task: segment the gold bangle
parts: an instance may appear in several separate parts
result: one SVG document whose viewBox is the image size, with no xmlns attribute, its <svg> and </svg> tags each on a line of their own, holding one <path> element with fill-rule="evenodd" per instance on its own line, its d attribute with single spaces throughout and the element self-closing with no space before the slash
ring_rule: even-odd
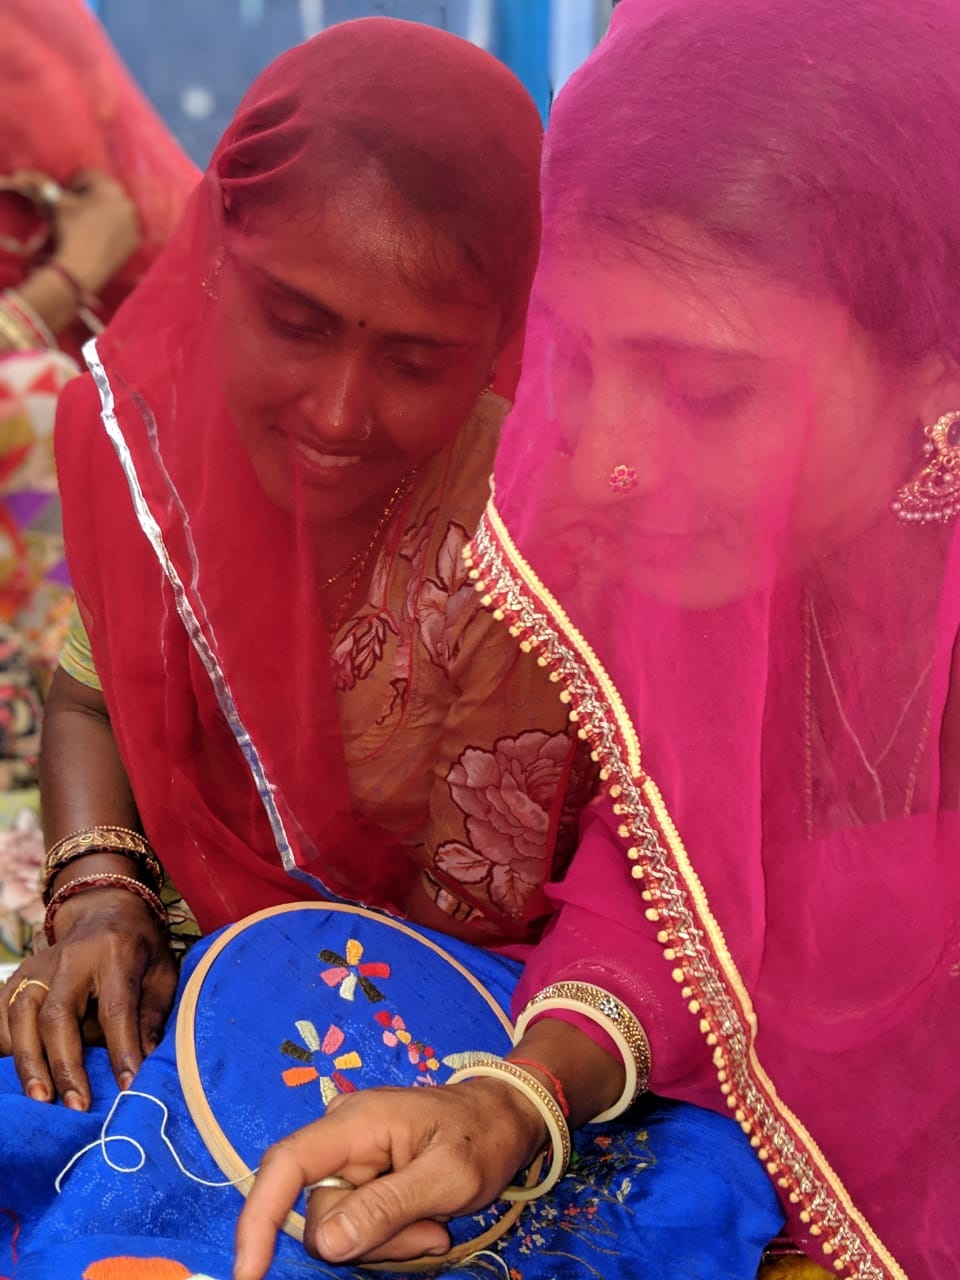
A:
<svg viewBox="0 0 960 1280">
<path fill-rule="evenodd" d="M 571 1151 L 570 1131 L 560 1106 L 550 1092 L 533 1074 L 505 1059 L 492 1056 L 456 1070 L 445 1083 L 451 1085 L 475 1077 L 502 1078 L 523 1094 L 536 1106 L 544 1121 L 549 1135 L 552 1154 L 549 1168 L 545 1177 L 533 1187 L 509 1186 L 501 1193 L 501 1199 L 517 1202 L 525 1202 L 540 1198 L 549 1191 L 560 1181 L 569 1163 Z"/>
<path fill-rule="evenodd" d="M 647 1085 L 651 1068 L 651 1053 L 647 1037 L 639 1020 L 623 1002 L 602 988 L 585 982 L 566 981 L 552 984 L 534 995 L 519 1015 L 515 1025 L 514 1045 L 519 1043 L 533 1018 L 554 1011 L 576 1012 L 594 1022 L 614 1041 L 622 1057 L 626 1078 L 623 1091 L 614 1104 L 593 1118 L 589 1123 L 597 1123 L 616 1118 L 628 1109 Z"/>
<path fill-rule="evenodd" d="M 0 335 L 13 351 L 27 351 L 35 349 L 35 344 L 32 336 L 27 329 L 11 312 L 5 304 L 0 303 Z"/>
<path fill-rule="evenodd" d="M 107 824 L 75 832 L 55 843 L 46 854 L 42 879 L 43 898 L 47 900 L 52 882 L 60 871 L 77 859 L 98 852 L 116 853 L 130 856 L 137 862 L 152 883 L 153 889 L 158 893 L 164 884 L 163 869 L 153 849 L 143 836 L 129 828 Z"/>
</svg>

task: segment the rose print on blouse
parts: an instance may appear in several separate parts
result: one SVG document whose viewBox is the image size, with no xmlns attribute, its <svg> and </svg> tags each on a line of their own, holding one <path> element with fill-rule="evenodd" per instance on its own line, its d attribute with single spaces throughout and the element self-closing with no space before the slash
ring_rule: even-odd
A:
<svg viewBox="0 0 960 1280">
<path fill-rule="evenodd" d="M 464 814 L 467 842 L 451 841 L 440 845 L 435 855 L 435 868 L 462 885 L 483 886 L 492 903 L 511 917 L 521 917 L 529 897 L 544 881 L 544 863 L 553 810 L 558 798 L 572 743 L 565 733 L 548 734 L 538 730 L 497 740 L 492 752 L 469 746 L 449 770 L 446 780 L 453 800 Z"/>
<path fill-rule="evenodd" d="M 450 521 L 437 553 L 433 575 L 425 580 L 417 604 L 416 614 L 420 640 L 432 662 L 447 673 L 458 655 L 464 636 L 464 616 L 477 610 L 476 594 L 468 577 L 468 568 L 462 556 L 463 549 L 469 540 L 467 529 Z"/>
</svg>

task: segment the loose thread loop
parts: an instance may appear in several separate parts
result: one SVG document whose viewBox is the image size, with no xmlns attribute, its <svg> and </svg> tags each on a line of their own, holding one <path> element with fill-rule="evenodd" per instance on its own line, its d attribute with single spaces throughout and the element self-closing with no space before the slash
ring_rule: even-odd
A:
<svg viewBox="0 0 960 1280">
<path fill-rule="evenodd" d="M 63 1180 L 78 1161 L 87 1153 L 99 1148 L 108 1167 L 117 1173 L 132 1174 L 140 1171 L 146 1163 L 147 1153 L 142 1144 L 128 1135 L 108 1133 L 119 1103 L 126 1098 L 139 1098 L 156 1104 L 163 1114 L 159 1132 L 161 1139 L 168 1150 L 180 1172 L 189 1180 L 202 1186 L 218 1189 L 236 1186 L 256 1174 L 256 1168 L 236 1179 L 224 1181 L 210 1181 L 192 1173 L 186 1168 L 167 1133 L 169 1109 L 161 1100 L 147 1093 L 134 1090 L 124 1090 L 119 1093 L 112 1104 L 102 1124 L 99 1137 L 85 1146 L 74 1155 L 55 1178 L 54 1185 L 57 1194 L 61 1193 Z M 107 1144 L 112 1141 L 129 1143 L 139 1155 L 138 1164 L 125 1166 L 113 1162 L 107 1150 Z"/>
</svg>

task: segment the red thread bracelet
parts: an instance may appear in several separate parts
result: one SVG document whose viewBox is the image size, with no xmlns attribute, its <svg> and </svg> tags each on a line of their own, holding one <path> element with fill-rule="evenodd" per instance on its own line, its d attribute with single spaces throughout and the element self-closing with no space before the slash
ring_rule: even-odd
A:
<svg viewBox="0 0 960 1280">
<path fill-rule="evenodd" d="M 110 887 L 123 889 L 134 894 L 142 899 L 160 924 L 167 925 L 166 909 L 161 899 L 150 888 L 134 878 L 117 873 L 104 873 L 78 877 L 64 885 L 54 893 L 47 908 L 44 921 L 44 934 L 49 945 L 53 946 L 56 941 L 54 926 L 55 917 L 61 905 L 70 898 L 87 890 Z"/>
<path fill-rule="evenodd" d="M 519 1057 L 512 1057 L 507 1060 L 518 1066 L 524 1066 L 535 1069 L 548 1079 L 553 1089 L 558 1104 L 565 1119 L 569 1119 L 570 1110 L 561 1081 L 556 1075 L 541 1064 L 535 1061 Z"/>
<path fill-rule="evenodd" d="M 50 259 L 42 265 L 58 275 L 61 279 L 72 291 L 78 305 L 90 305 L 90 295 L 70 270 L 57 260 Z"/>
</svg>

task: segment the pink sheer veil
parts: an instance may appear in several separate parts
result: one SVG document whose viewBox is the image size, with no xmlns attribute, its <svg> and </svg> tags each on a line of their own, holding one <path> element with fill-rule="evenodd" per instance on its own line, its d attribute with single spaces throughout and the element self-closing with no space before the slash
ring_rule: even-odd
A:
<svg viewBox="0 0 960 1280">
<path fill-rule="evenodd" d="M 654 1088 L 735 1112 L 782 1192 L 796 1238 L 826 1265 L 853 1276 L 941 1277 L 957 1271 L 960 1095 L 950 1051 L 960 960 L 960 718 L 957 713 L 960 541 L 948 494 L 957 485 L 960 331 L 960 4 L 944 0 L 622 0 L 605 41 L 559 96 L 547 133 L 543 180 L 544 233 L 517 400 L 498 453 L 495 496 L 473 548 L 482 589 L 551 668 L 613 786 L 596 811 L 570 879 L 590 895 L 592 853 L 604 839 L 634 860 L 634 896 L 596 910 L 633 923 L 637 945 L 624 967 L 661 950 L 638 985 L 663 994 L 654 1027 Z M 932 480 L 926 499 L 904 490 L 916 476 Z"/>
</svg>

